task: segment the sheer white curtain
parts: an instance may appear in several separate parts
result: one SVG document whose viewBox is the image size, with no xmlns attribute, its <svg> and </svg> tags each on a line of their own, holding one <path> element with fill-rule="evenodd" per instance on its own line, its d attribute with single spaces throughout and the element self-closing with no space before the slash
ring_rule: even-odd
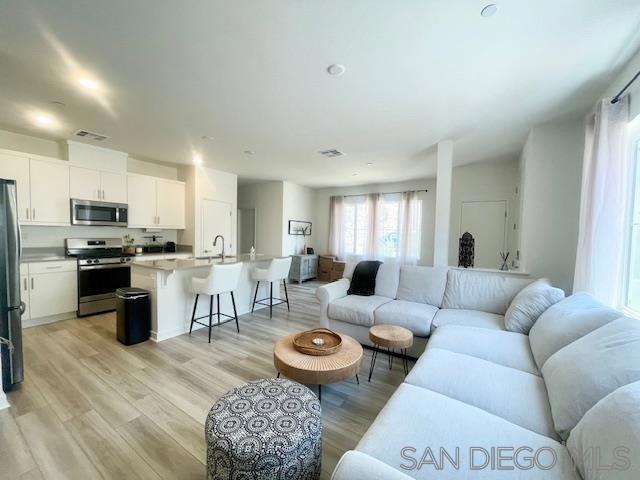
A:
<svg viewBox="0 0 640 480">
<path fill-rule="evenodd" d="M 422 220 L 422 202 L 417 192 L 405 192 L 394 194 L 372 194 L 344 197 L 330 197 L 330 222 L 329 243 L 331 252 L 342 260 L 355 261 L 366 259 L 375 259 L 387 262 L 395 261 L 405 264 L 415 264 L 419 261 L 420 255 Z"/>
<path fill-rule="evenodd" d="M 588 291 L 608 305 L 617 306 L 619 302 L 622 276 L 625 227 L 627 215 L 627 202 L 630 177 L 630 163 L 628 158 L 625 139 L 629 116 L 629 99 L 627 95 L 614 105 L 608 100 L 601 100 L 597 106 L 595 114 L 589 118 L 587 123 L 582 183 L 579 232 L 574 281 L 574 291 Z"/>
</svg>

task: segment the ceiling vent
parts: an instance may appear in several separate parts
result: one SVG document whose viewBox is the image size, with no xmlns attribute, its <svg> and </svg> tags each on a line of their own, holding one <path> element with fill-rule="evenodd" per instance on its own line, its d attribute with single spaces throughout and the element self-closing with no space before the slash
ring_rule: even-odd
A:
<svg viewBox="0 0 640 480">
<path fill-rule="evenodd" d="M 328 158 L 332 158 L 346 155 L 344 153 L 336 149 L 329 149 L 331 150 L 326 150 L 318 152 L 322 155 L 323 155 Z"/>
<path fill-rule="evenodd" d="M 77 136 L 90 139 L 95 141 L 99 141 L 100 142 L 110 138 L 108 136 L 93 132 L 85 130 L 77 130 L 73 135 Z"/>
</svg>

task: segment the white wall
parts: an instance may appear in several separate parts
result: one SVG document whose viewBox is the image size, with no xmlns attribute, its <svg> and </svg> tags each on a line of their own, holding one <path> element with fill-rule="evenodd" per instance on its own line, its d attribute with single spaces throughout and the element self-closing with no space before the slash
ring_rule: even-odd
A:
<svg viewBox="0 0 640 480">
<path fill-rule="evenodd" d="M 484 201 L 507 200 L 509 215 L 507 225 L 508 242 L 507 247 L 511 253 L 510 258 L 514 256 L 517 243 L 513 240 L 517 237 L 513 229 L 513 224 L 516 218 L 517 205 L 516 188 L 519 183 L 518 162 L 515 160 L 490 163 L 478 163 L 455 167 L 453 171 L 453 176 L 451 202 L 451 226 L 449 240 L 449 265 L 458 266 L 458 242 L 461 234 L 460 227 L 462 203 L 470 201 Z M 497 268 L 501 259 L 497 258 L 496 263 Z"/>
<path fill-rule="evenodd" d="M 435 222 L 435 191 L 436 183 L 434 179 L 419 179 L 419 180 L 395 183 L 319 189 L 316 190 L 316 208 L 314 228 L 314 246 L 318 254 L 330 253 L 328 244 L 329 234 L 329 215 L 330 197 L 336 195 L 354 195 L 370 193 L 384 193 L 400 191 L 419 190 L 426 189 L 430 191 L 421 193 L 423 204 L 422 214 L 423 220 L 423 225 L 421 243 L 421 255 L 419 265 L 433 265 L 434 232 Z"/>
<path fill-rule="evenodd" d="M 283 247 L 283 194 L 284 187 L 283 182 L 277 181 L 238 186 L 238 208 L 256 209 L 256 251 L 260 253 L 281 255 Z"/>
<path fill-rule="evenodd" d="M 127 161 L 127 172 L 169 179 L 174 180 L 178 180 L 178 167 L 138 160 L 133 158 L 129 157 Z"/>
<path fill-rule="evenodd" d="M 530 133 L 523 151 L 521 241 L 521 268 L 535 277 L 548 277 L 552 283 L 570 293 L 572 289 L 578 233 L 579 211 L 584 142 L 584 121 L 580 119 L 553 121 L 534 127 Z"/>
<path fill-rule="evenodd" d="M 283 227 L 282 255 L 300 254 L 305 241 L 305 237 L 297 235 L 289 235 L 288 230 L 288 224 L 289 220 L 307 221 L 312 223 L 312 235 L 306 237 L 306 243 L 309 247 L 314 245 L 314 238 L 316 225 L 315 218 L 316 208 L 315 210 L 316 193 L 313 189 L 290 182 L 285 181 L 283 184 Z"/>
<path fill-rule="evenodd" d="M 602 96 L 606 98 L 615 96 L 633 77 L 640 69 L 640 49 L 628 63 L 621 72 L 603 94 Z M 640 115 L 640 78 L 626 91 L 631 95 L 630 119 L 633 119 L 639 115 Z"/>
<path fill-rule="evenodd" d="M 136 245 L 143 245 L 151 240 L 142 237 L 152 235 L 151 233 L 147 233 L 140 229 L 134 229 L 111 227 L 74 226 L 62 227 L 39 226 L 22 226 L 23 243 L 23 247 L 28 248 L 41 247 L 54 247 L 59 248 L 64 247 L 64 240 L 67 238 L 121 238 L 127 234 L 131 235 L 135 240 Z M 159 241 L 162 243 L 169 241 L 177 242 L 177 230 L 164 230 L 155 233 L 163 237 Z"/>
</svg>

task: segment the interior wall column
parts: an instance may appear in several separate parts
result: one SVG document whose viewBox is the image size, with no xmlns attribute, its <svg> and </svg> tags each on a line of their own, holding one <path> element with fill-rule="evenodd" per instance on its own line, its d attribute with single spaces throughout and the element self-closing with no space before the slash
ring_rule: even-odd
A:
<svg viewBox="0 0 640 480">
<path fill-rule="evenodd" d="M 453 140 L 446 140 L 438 143 L 437 148 L 436 196 L 435 217 L 434 250 L 434 266 L 439 267 L 448 266 L 451 210 L 452 179 L 453 159 Z"/>
</svg>

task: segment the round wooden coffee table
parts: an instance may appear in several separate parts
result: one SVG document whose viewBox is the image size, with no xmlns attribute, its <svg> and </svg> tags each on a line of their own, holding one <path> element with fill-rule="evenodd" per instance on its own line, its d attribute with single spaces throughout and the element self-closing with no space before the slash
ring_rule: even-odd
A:
<svg viewBox="0 0 640 480">
<path fill-rule="evenodd" d="M 400 326 L 390 325 L 375 325 L 369 329 L 369 338 L 377 348 L 373 353 L 368 380 L 370 381 L 377 357 L 378 349 L 382 348 L 387 350 L 389 354 L 389 369 L 392 369 L 392 353 L 397 349 L 402 357 L 403 367 L 405 375 L 408 374 L 408 365 L 407 348 L 411 347 L 413 343 L 413 333 L 409 330 Z"/>
<path fill-rule="evenodd" d="M 323 356 L 306 355 L 297 351 L 293 345 L 293 334 L 279 339 L 274 348 L 274 365 L 278 373 L 278 377 L 282 375 L 303 384 L 318 384 L 318 397 L 321 398 L 321 385 L 335 383 L 355 377 L 359 384 L 358 373 L 362 364 L 363 348 L 354 338 L 341 334 L 342 340 L 342 348 L 334 354 Z"/>
</svg>

